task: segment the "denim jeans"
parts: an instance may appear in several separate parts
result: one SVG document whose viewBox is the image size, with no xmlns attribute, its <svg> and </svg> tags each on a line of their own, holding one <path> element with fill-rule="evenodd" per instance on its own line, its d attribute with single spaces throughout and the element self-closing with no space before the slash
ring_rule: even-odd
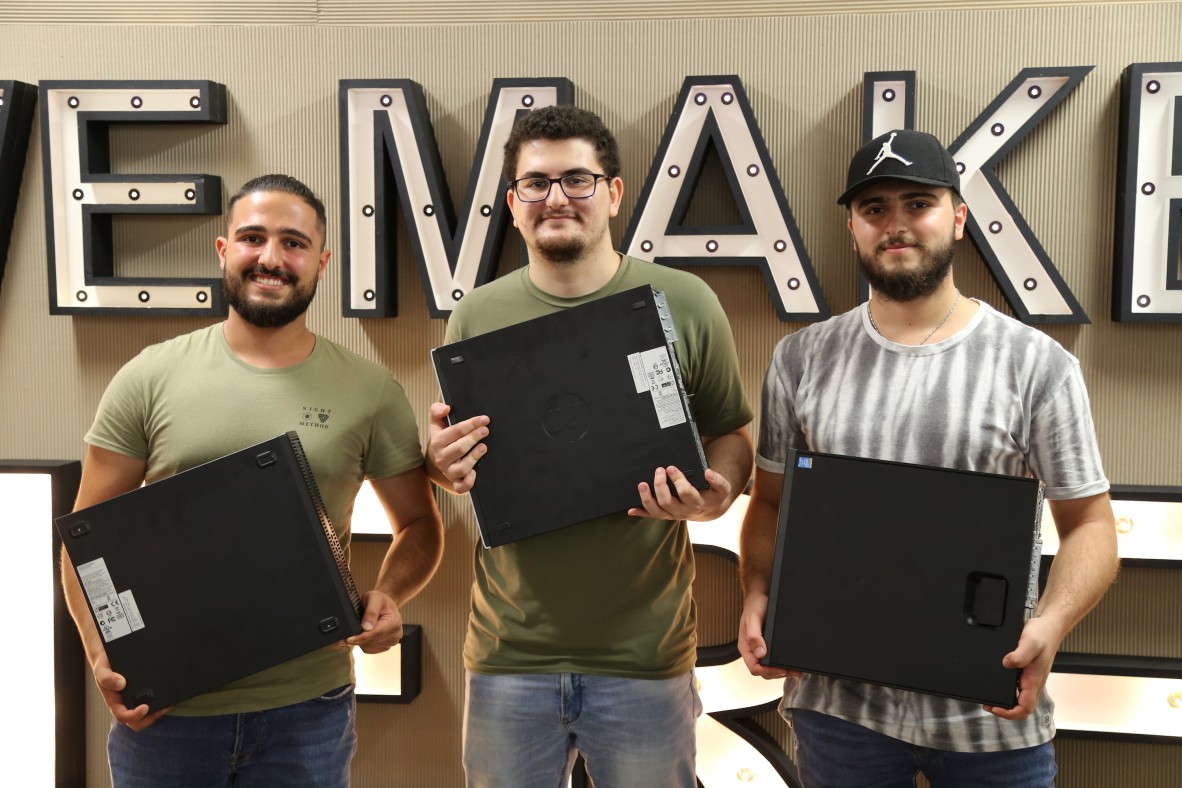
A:
<svg viewBox="0 0 1182 788">
<path fill-rule="evenodd" d="M 107 744 L 114 788 L 210 788 L 228 786 L 239 788 L 286 786 L 347 788 L 350 765 L 356 746 L 354 692 L 350 684 L 308 701 L 265 711 L 202 717 L 164 716 L 139 733 L 123 725 L 113 724 Z"/>
<path fill-rule="evenodd" d="M 468 673 L 464 720 L 464 766 L 470 788 L 557 788 L 565 786 L 577 753 L 582 755 L 595 788 L 695 788 L 695 726 L 702 708 L 696 692 L 692 673 L 665 680 L 633 679 L 570 673 L 495 675 Z"/>
<path fill-rule="evenodd" d="M 796 765 L 802 784 L 807 788 L 913 788 L 917 773 L 922 772 L 934 788 L 1052 788 L 1057 770 L 1053 746 L 1050 742 L 1025 749 L 990 752 L 955 752 L 922 747 L 892 738 L 836 717 L 800 709 L 792 709 L 792 727 L 796 743 Z"/>
</svg>

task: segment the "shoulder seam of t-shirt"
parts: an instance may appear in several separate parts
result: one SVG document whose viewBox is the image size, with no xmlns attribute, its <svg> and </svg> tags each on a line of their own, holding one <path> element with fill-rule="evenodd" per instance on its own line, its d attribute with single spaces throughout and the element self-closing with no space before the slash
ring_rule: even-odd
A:
<svg viewBox="0 0 1182 788">
<path fill-rule="evenodd" d="M 1031 418 L 1037 418 L 1041 412 L 1053 402 L 1068 386 L 1080 367 L 1079 361 L 1072 356 L 1065 372 L 1060 380 L 1054 385 L 1048 388 L 1048 394 L 1044 399 L 1032 413 Z"/>
</svg>

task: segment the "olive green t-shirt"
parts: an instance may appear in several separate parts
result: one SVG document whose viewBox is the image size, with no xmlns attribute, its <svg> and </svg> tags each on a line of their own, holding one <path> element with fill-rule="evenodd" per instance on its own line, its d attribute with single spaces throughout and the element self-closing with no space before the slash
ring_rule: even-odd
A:
<svg viewBox="0 0 1182 788">
<path fill-rule="evenodd" d="M 348 556 L 351 516 L 355 496 L 364 478 L 385 478 L 420 466 L 422 459 L 416 419 L 401 387 L 385 369 L 319 336 L 308 359 L 280 370 L 251 367 L 232 353 L 218 324 L 146 348 L 119 371 L 108 386 L 86 441 L 95 446 L 146 461 L 147 484 L 293 430 L 298 433 L 329 515 Z M 201 716 L 262 710 L 305 701 L 353 680 L 350 651 L 327 647 L 173 706 L 172 715 Z"/>
<path fill-rule="evenodd" d="M 631 517 L 622 512 L 491 549 L 476 544 L 473 600 L 464 652 L 466 669 L 489 674 L 572 672 L 635 678 L 665 679 L 691 671 L 695 661 L 695 613 L 691 590 L 695 567 L 686 523 Z M 460 300 L 448 323 L 448 341 L 460 340 L 646 284 L 665 292 L 680 340 L 674 345 L 700 434 L 717 437 L 746 425 L 753 415 L 742 390 L 731 329 L 714 292 L 695 275 L 624 256 L 613 280 L 593 294 L 573 299 L 554 297 L 532 285 L 526 267 L 476 289 Z"/>
</svg>

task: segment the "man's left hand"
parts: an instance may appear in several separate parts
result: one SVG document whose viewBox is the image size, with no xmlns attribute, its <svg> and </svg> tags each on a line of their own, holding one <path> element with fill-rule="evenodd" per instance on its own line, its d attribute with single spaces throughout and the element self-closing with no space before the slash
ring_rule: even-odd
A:
<svg viewBox="0 0 1182 788">
<path fill-rule="evenodd" d="M 1018 688 L 1017 704 L 1011 710 L 993 706 L 984 706 L 985 710 L 1003 719 L 1014 720 L 1025 719 L 1036 710 L 1037 703 L 1049 675 L 1062 638 L 1062 633 L 1049 619 L 1036 617 L 1026 622 L 1017 647 L 1003 658 L 1003 665 L 1008 668 L 1017 668 L 1021 670 Z"/>
<path fill-rule="evenodd" d="M 731 485 L 722 475 L 711 469 L 705 470 L 705 478 L 709 486 L 706 490 L 697 490 L 675 466 L 656 469 L 652 486 L 644 482 L 637 485 L 643 508 L 632 508 L 628 510 L 628 515 L 660 519 L 706 521 L 720 516 L 730 503 Z"/>
<path fill-rule="evenodd" d="M 393 598 L 378 590 L 371 590 L 364 595 L 363 600 L 364 611 L 361 625 L 363 630 L 361 634 L 348 638 L 345 642 L 350 646 L 359 646 L 364 653 L 371 654 L 381 653 L 398 644 L 403 637 L 403 620 L 397 604 Z"/>
</svg>

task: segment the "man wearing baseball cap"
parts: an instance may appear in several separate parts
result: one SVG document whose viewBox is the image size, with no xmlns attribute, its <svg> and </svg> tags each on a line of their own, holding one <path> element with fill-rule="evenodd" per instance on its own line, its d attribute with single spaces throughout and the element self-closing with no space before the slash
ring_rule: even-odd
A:
<svg viewBox="0 0 1182 788">
<path fill-rule="evenodd" d="M 940 786 L 1052 786 L 1055 773 L 1053 703 L 1043 689 L 1061 640 L 1099 600 L 1117 572 L 1115 527 L 1087 396 L 1077 360 L 1051 338 L 958 291 L 953 275 L 954 242 L 962 238 L 967 215 L 956 161 L 931 134 L 895 129 L 869 142 L 853 156 L 839 204 L 847 207 L 852 246 L 872 290 L 870 301 L 784 338 L 775 349 L 764 383 L 755 483 L 742 534 L 742 571 L 745 601 L 737 642 L 751 673 L 770 678 L 787 676 L 781 710 L 794 729 L 797 765 L 804 786 L 912 785 L 918 771 Z M 1041 599 L 1004 665 L 1022 670 L 1014 708 L 1004 709 L 853 681 L 762 667 L 758 660 L 767 654 L 763 634 L 786 450 L 792 448 L 1042 479 L 1061 544 Z M 924 643 L 884 644 L 884 648 L 924 648 Z M 906 501 L 884 501 L 884 506 L 906 506 Z M 949 512 L 949 527 L 956 527 L 956 512 Z"/>
</svg>

